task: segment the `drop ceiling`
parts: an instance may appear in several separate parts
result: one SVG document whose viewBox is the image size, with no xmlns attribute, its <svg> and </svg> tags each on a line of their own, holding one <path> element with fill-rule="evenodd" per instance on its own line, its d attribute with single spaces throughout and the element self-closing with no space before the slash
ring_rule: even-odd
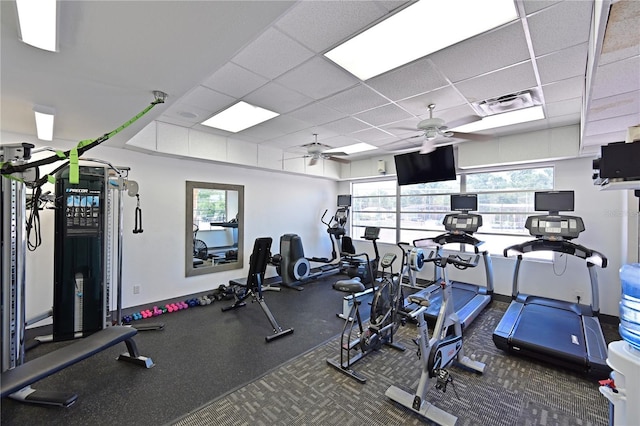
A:
<svg viewBox="0 0 640 426">
<path fill-rule="evenodd" d="M 388 153 L 408 143 L 407 138 L 417 135 L 417 122 L 428 117 L 428 104 L 437 104 L 433 115 L 452 123 L 480 115 L 473 103 L 523 91 L 535 90 L 547 116 L 542 120 L 480 132 L 491 137 L 580 124 L 582 153 L 596 152 L 598 145 L 624 140 L 628 126 L 640 125 L 640 2 L 631 0 L 610 2 L 574 1 L 515 1 L 519 19 L 363 82 L 323 56 L 336 45 L 411 4 L 403 1 L 134 1 L 120 2 L 86 1 L 59 1 L 59 51 L 50 54 L 19 42 L 14 1 L 1 1 L 1 131 L 35 136 L 33 105 L 46 105 L 56 108 L 55 139 L 74 141 L 97 137 L 118 127 L 153 101 L 152 90 L 164 90 L 170 98 L 109 143 L 120 147 L 148 123 L 155 120 L 296 153 L 317 134 L 319 142 L 337 148 L 364 141 Z M 240 100 L 280 113 L 278 117 L 235 134 L 209 128 L 199 123 Z M 457 143 L 479 143 L 474 141 L 452 140 Z M 351 158 L 370 155 L 362 152 Z"/>
</svg>

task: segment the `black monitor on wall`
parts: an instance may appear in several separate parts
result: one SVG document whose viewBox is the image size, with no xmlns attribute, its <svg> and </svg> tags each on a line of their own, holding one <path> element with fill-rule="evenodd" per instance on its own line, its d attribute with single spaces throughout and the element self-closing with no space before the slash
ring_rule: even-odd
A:
<svg viewBox="0 0 640 426">
<path fill-rule="evenodd" d="M 351 205 L 351 195 L 349 194 L 342 194 L 337 196 L 337 206 L 340 207 L 350 207 Z"/>
<path fill-rule="evenodd" d="M 469 212 L 477 210 L 477 194 L 452 194 L 450 198 L 451 211 Z"/>
<path fill-rule="evenodd" d="M 431 153 L 423 154 L 416 152 L 401 154 L 394 156 L 395 161 L 398 184 L 405 185 L 452 180 L 456 180 L 456 173 L 453 146 L 449 146 L 439 147 Z"/>
<path fill-rule="evenodd" d="M 535 192 L 534 197 L 534 209 L 537 211 L 547 211 L 553 214 L 556 214 L 561 211 L 566 212 L 574 211 L 574 191 L 548 191 L 544 192 Z"/>
</svg>

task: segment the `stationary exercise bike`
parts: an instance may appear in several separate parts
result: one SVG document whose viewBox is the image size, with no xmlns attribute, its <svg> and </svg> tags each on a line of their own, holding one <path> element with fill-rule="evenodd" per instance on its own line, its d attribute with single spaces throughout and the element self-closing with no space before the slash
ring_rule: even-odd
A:
<svg viewBox="0 0 640 426">
<path fill-rule="evenodd" d="M 386 253 L 380 263 L 382 270 L 382 277 L 380 283 L 374 282 L 377 287 L 372 301 L 370 317 L 368 326 L 364 327 L 359 308 L 362 302 L 356 299 L 355 295 L 365 290 L 363 282 L 359 280 L 342 280 L 337 282 L 332 286 L 339 291 L 349 293 L 354 301 L 342 331 L 340 346 L 340 359 L 327 359 L 328 364 L 362 383 L 366 383 L 366 378 L 352 369 L 353 364 L 372 352 L 386 345 L 398 350 L 404 351 L 406 349 L 401 345 L 394 343 L 393 337 L 400 325 L 404 325 L 406 319 L 400 315 L 400 310 L 403 300 L 400 283 L 397 274 L 393 274 L 392 265 L 397 256 L 392 253 Z M 368 254 L 363 253 L 370 276 L 372 276 L 371 264 Z M 384 273 L 388 267 L 390 272 Z"/>
<path fill-rule="evenodd" d="M 460 321 L 454 310 L 451 286 L 447 276 L 446 267 L 450 264 L 459 269 L 464 269 L 477 266 L 480 255 L 471 256 L 468 260 L 456 255 L 445 257 L 437 256 L 425 259 L 425 262 L 432 262 L 442 270 L 442 280 L 440 284 L 443 291 L 443 299 L 432 337 L 429 339 L 428 328 L 425 313 L 430 303 L 426 297 L 409 296 L 412 302 L 420 306 L 406 315 L 417 321 L 418 335 L 416 342 L 418 346 L 418 356 L 422 364 L 422 371 L 417 390 L 412 394 L 394 386 L 388 388 L 384 395 L 430 420 L 442 425 L 454 425 L 457 417 L 433 405 L 426 400 L 426 395 L 429 390 L 430 384 L 435 380 L 436 389 L 446 392 L 447 385 L 454 381 L 447 368 L 455 361 L 462 366 L 480 373 L 484 371 L 485 364 L 471 359 L 464 355 L 463 347 L 462 328 Z"/>
</svg>

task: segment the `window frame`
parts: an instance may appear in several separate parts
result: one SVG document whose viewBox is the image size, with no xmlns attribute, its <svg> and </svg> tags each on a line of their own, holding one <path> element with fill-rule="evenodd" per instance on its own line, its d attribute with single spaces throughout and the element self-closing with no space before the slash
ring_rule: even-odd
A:
<svg viewBox="0 0 640 426">
<path fill-rule="evenodd" d="M 495 167 L 458 171 L 457 176 L 459 180 L 459 192 L 428 192 L 414 194 L 410 196 L 449 196 L 453 194 L 462 194 L 471 193 L 476 194 L 480 197 L 487 194 L 528 193 L 532 194 L 537 191 L 556 190 L 556 169 L 554 164 L 546 163 L 538 163 L 534 164 L 507 167 Z M 518 188 L 502 189 L 490 189 L 467 192 L 467 177 L 475 174 L 516 171 L 538 169 L 548 169 L 551 168 L 551 188 L 538 188 L 522 189 Z M 427 214 L 439 213 L 443 215 L 450 212 L 447 205 L 446 212 L 434 211 L 411 211 L 403 210 L 402 203 L 402 198 L 410 195 L 402 195 L 402 188 L 398 185 L 395 177 L 384 176 L 386 177 L 364 179 L 350 182 L 350 192 L 352 196 L 352 206 L 356 204 L 356 199 L 363 198 L 390 197 L 390 195 L 378 196 L 355 196 L 354 185 L 375 182 L 387 182 L 392 181 L 396 182 L 395 189 L 395 203 L 396 207 L 395 216 L 395 229 L 388 226 L 378 225 L 373 226 L 380 226 L 382 236 L 382 229 L 395 230 L 395 242 L 381 240 L 380 242 L 393 244 L 397 241 L 402 241 L 400 237 L 403 231 L 420 232 L 436 235 L 444 232 L 444 228 L 440 229 L 435 229 L 420 227 L 402 227 L 402 215 L 414 213 Z M 492 236 L 507 238 L 511 237 L 530 240 L 531 236 L 523 226 L 523 233 L 518 233 L 494 231 L 490 232 L 481 229 L 475 233 L 482 241 L 490 240 Z M 505 211 L 495 212 L 478 209 L 477 213 L 484 216 L 496 214 L 505 215 L 522 215 L 526 217 L 538 214 L 531 204 L 531 209 L 524 212 L 520 211 Z M 360 212 L 352 208 L 349 224 L 349 233 L 355 241 L 363 239 L 353 230 L 362 228 L 362 225 L 353 225 Z M 547 262 L 552 260 L 552 256 L 546 256 L 544 252 L 538 256 L 528 256 L 524 259 Z M 489 251 L 493 255 L 503 255 L 495 250 Z"/>
</svg>

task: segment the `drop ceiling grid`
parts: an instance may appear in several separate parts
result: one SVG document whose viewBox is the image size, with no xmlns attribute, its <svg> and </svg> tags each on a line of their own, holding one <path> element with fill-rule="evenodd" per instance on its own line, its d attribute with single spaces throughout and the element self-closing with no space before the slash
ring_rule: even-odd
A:
<svg viewBox="0 0 640 426">
<path fill-rule="evenodd" d="M 322 103 L 334 109 L 342 112 L 351 115 L 366 111 L 389 103 L 390 101 L 364 84 L 360 84 L 322 100 Z"/>
<path fill-rule="evenodd" d="M 547 103 L 552 102 L 556 102 L 577 97 L 583 96 L 583 94 L 585 83 L 585 78 L 581 76 L 579 77 L 575 77 L 549 84 L 543 85 L 542 89 L 544 94 L 544 98 Z"/>
<path fill-rule="evenodd" d="M 640 90 L 640 56 L 604 65 L 598 67 L 595 80 L 593 86 L 592 95 L 594 99 L 614 95 L 631 91 L 636 91 Z"/>
<path fill-rule="evenodd" d="M 583 43 L 578 45 L 557 51 L 537 58 L 536 62 L 540 76 L 541 84 L 547 84 L 573 77 L 580 76 L 584 76 L 586 71 L 588 43 Z"/>
<path fill-rule="evenodd" d="M 327 97 L 357 84 L 358 80 L 353 76 L 329 61 L 317 56 L 298 66 L 276 79 L 277 82 L 291 89 L 317 100 Z"/>
<path fill-rule="evenodd" d="M 455 86 L 470 102 L 480 101 L 505 95 L 532 88 L 532 87 L 538 87 L 531 60 L 526 62 L 457 83 Z"/>
<path fill-rule="evenodd" d="M 270 79 L 274 79 L 298 65 L 313 57 L 314 53 L 297 42 L 274 28 L 270 28 L 254 41 L 238 53 L 231 61 L 257 74 Z"/>
<path fill-rule="evenodd" d="M 588 41 L 590 32 L 592 5 L 592 1 L 563 1 L 527 18 L 532 44 L 536 57 L 543 55 Z"/>
<path fill-rule="evenodd" d="M 380 93 L 393 101 L 397 101 L 446 86 L 450 83 L 435 66 L 427 56 L 408 64 L 371 79 L 367 80 L 367 84 Z"/>
<path fill-rule="evenodd" d="M 389 104 L 355 115 L 356 118 L 361 120 L 374 126 L 380 126 L 403 120 L 412 118 L 411 114 L 394 104 Z"/>
<path fill-rule="evenodd" d="M 346 117 L 347 115 L 325 105 L 324 102 L 316 102 L 291 112 L 287 115 L 296 118 L 315 126 L 320 125 L 341 119 Z"/>
<path fill-rule="evenodd" d="M 590 120 L 599 120 L 611 118 L 629 113 L 632 114 L 640 114 L 640 97 L 636 91 L 634 91 L 592 100 L 590 108 L 589 115 Z"/>
<path fill-rule="evenodd" d="M 354 35 L 354 29 L 367 27 L 387 13 L 377 2 L 367 1 L 342 1 L 338 2 L 314 1 L 304 1 L 299 3 L 276 23 L 276 27 L 316 53 L 322 53 Z"/>
<path fill-rule="evenodd" d="M 245 101 L 251 104 L 262 107 L 281 114 L 285 114 L 313 102 L 313 99 L 298 92 L 289 89 L 275 82 L 270 82 L 244 97 Z"/>
<path fill-rule="evenodd" d="M 455 45 L 434 53 L 429 57 L 440 71 L 453 83 L 474 77 L 531 59 L 530 56 L 522 23 L 518 20 L 511 24 L 466 40 Z"/>
<path fill-rule="evenodd" d="M 228 62 L 212 75 L 203 82 L 202 85 L 236 98 L 241 98 L 267 83 L 269 80 L 242 67 L 232 62 Z"/>
<path fill-rule="evenodd" d="M 451 86 L 445 86 L 445 87 L 402 100 L 397 104 L 409 112 L 418 116 L 428 114 L 428 104 L 435 104 L 436 108 L 434 112 L 437 116 L 438 112 L 462 105 L 467 105 L 467 100 L 463 97 Z M 475 114 L 474 110 L 469 107 L 469 114 Z"/>
</svg>

